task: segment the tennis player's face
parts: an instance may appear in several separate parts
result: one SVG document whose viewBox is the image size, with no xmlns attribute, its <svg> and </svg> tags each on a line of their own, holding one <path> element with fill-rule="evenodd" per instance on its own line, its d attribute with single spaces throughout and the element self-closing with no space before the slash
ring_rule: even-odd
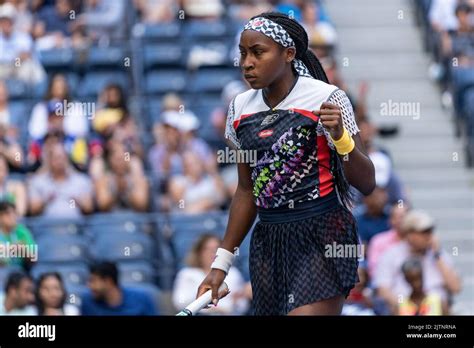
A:
<svg viewBox="0 0 474 348">
<path fill-rule="evenodd" d="M 278 80 L 283 76 L 288 65 L 293 58 L 293 50 L 284 49 L 274 41 L 263 34 L 252 30 L 246 30 L 242 32 L 239 45 L 240 55 L 240 65 L 244 75 L 245 79 L 253 89 L 260 89 L 271 85 L 274 81 Z"/>
</svg>

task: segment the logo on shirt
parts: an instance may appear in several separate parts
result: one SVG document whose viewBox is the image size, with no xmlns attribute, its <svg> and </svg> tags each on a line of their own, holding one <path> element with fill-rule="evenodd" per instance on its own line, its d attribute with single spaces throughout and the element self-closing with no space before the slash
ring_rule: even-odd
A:
<svg viewBox="0 0 474 348">
<path fill-rule="evenodd" d="M 258 133 L 258 136 L 261 138 L 265 138 L 271 136 L 273 134 L 273 130 L 271 129 L 266 129 L 268 130 L 263 130 Z"/>
<path fill-rule="evenodd" d="M 269 115 L 265 117 L 261 124 L 261 126 L 265 126 L 270 124 L 274 122 L 278 119 L 279 115 L 278 113 L 274 113 L 274 114 Z"/>
</svg>

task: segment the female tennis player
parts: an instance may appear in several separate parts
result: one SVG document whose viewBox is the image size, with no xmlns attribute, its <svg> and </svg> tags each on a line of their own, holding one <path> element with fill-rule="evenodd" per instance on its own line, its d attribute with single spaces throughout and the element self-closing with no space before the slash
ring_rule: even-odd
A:
<svg viewBox="0 0 474 348">
<path fill-rule="evenodd" d="M 351 104 L 344 92 L 329 83 L 318 59 L 308 48 L 308 37 L 303 27 L 296 21 L 285 14 L 270 12 L 253 17 L 245 26 L 240 38 L 240 64 L 245 78 L 253 88 L 235 97 L 229 108 L 226 135 L 230 146 L 242 151 L 256 151 L 257 163 L 238 163 L 238 187 L 232 201 L 229 220 L 224 239 L 210 271 L 198 289 L 198 296 L 211 289 L 214 305 L 218 300 L 217 293 L 235 257 L 234 252 L 249 231 L 258 213 L 259 221 L 254 228 L 250 248 L 250 274 L 253 293 L 253 303 L 256 315 L 336 315 L 341 313 L 344 300 L 357 281 L 358 255 L 342 255 L 331 252 L 330 248 L 347 245 L 357 247 L 358 239 L 354 217 L 349 210 L 351 201 L 349 184 L 368 195 L 375 187 L 374 167 L 361 143 Z"/>
</svg>

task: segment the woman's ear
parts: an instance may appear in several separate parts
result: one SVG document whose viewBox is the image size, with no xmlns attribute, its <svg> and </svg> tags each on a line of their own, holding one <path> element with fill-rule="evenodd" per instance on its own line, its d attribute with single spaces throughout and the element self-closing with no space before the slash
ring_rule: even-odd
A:
<svg viewBox="0 0 474 348">
<path fill-rule="evenodd" d="M 287 48 L 286 49 L 286 62 L 289 63 L 293 61 L 295 59 L 296 55 L 296 48 L 294 47 L 289 47 Z"/>
</svg>

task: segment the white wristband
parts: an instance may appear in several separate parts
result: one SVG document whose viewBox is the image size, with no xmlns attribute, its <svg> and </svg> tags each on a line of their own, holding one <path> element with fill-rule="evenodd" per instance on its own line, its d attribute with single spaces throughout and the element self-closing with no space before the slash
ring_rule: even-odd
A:
<svg viewBox="0 0 474 348">
<path fill-rule="evenodd" d="M 227 274 L 228 274 L 229 270 L 232 265 L 235 255 L 229 251 L 225 249 L 221 248 L 218 248 L 216 254 L 214 261 L 211 266 L 211 269 L 219 269 L 223 271 Z"/>
</svg>

